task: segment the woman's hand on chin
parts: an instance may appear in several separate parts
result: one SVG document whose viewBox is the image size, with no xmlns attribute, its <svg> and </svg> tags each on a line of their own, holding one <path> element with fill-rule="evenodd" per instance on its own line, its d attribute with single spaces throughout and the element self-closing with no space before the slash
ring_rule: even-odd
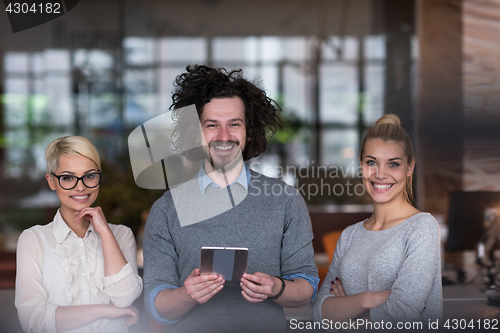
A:
<svg viewBox="0 0 500 333">
<path fill-rule="evenodd" d="M 84 218 L 90 221 L 94 227 L 95 231 L 101 234 L 107 231 L 110 231 L 107 221 L 100 207 L 87 207 L 78 212 L 75 212 L 75 222 L 79 222 L 80 220 Z"/>
</svg>

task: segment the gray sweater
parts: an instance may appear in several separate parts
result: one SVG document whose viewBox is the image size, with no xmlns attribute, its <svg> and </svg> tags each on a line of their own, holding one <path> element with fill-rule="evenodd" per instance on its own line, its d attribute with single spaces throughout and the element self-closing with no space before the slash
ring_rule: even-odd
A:
<svg viewBox="0 0 500 333">
<path fill-rule="evenodd" d="M 368 291 L 376 291 L 391 290 L 391 294 L 386 302 L 381 305 L 370 310 L 369 314 L 372 322 L 423 321 L 442 319 L 442 298 L 439 235 L 439 229 L 437 221 L 428 213 L 418 213 L 393 228 L 379 231 L 369 231 L 364 228 L 363 221 L 349 227 L 344 230 L 337 244 L 332 262 L 327 275 L 319 291 L 311 311 L 314 321 L 321 321 L 321 307 L 325 299 L 329 297 L 330 281 L 338 277 L 341 281 L 347 295 L 352 295 Z"/>
<path fill-rule="evenodd" d="M 234 197 L 235 206 L 231 209 L 211 210 L 207 214 L 208 219 L 199 221 L 198 212 L 188 215 L 186 207 L 182 208 L 189 223 L 180 223 L 175 207 L 181 208 L 182 204 L 174 204 L 171 191 L 167 191 L 152 207 L 147 220 L 144 237 L 144 284 L 145 302 L 149 306 L 148 311 L 154 315 L 149 296 L 162 287 L 181 287 L 189 273 L 200 265 L 200 250 L 201 246 L 245 247 L 249 248 L 248 273 L 261 272 L 278 276 L 301 274 L 317 277 L 317 269 L 313 259 L 312 232 L 309 215 L 304 201 L 297 190 L 280 181 L 252 172 L 250 185 L 246 195 L 242 194 L 243 187 L 236 183 L 231 185 L 231 192 Z M 282 308 L 270 299 L 260 303 L 250 303 L 243 298 L 240 287 L 225 287 L 207 302 L 196 306 L 177 322 L 170 325 L 167 332 L 285 332 L 286 320 Z M 227 195 L 227 189 L 220 189 L 209 186 L 204 198 L 196 182 L 189 192 L 191 197 L 187 198 L 193 211 L 205 206 L 205 200 L 210 200 L 220 192 L 222 196 Z"/>
</svg>

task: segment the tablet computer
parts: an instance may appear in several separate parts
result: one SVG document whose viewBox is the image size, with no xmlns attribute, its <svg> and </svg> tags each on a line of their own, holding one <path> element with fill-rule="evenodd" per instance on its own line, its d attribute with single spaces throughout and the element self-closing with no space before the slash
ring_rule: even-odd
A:
<svg viewBox="0 0 500 333">
<path fill-rule="evenodd" d="M 201 247 L 200 264 L 200 274 L 210 274 L 215 273 L 225 279 L 225 285 L 230 286 L 239 286 L 239 284 L 243 274 L 247 272 L 248 258 L 248 248 L 232 247 Z"/>
</svg>

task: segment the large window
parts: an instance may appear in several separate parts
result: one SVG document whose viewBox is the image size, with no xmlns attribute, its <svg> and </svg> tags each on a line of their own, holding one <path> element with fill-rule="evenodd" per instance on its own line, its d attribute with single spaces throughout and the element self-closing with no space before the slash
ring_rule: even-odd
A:
<svg viewBox="0 0 500 333">
<path fill-rule="evenodd" d="M 105 154 L 106 159 L 112 161 L 126 150 L 126 138 L 133 128 L 169 109 L 174 79 L 190 64 L 205 64 L 224 67 L 228 69 L 243 68 L 245 76 L 259 82 L 283 108 L 283 117 L 288 125 L 294 123 L 294 130 L 276 137 L 266 153 L 261 156 L 254 165 L 263 172 L 275 176 L 284 176 L 275 170 L 280 167 L 320 165 L 347 168 L 357 165 L 359 141 L 367 127 L 383 114 L 384 77 L 385 73 L 385 38 L 381 36 L 351 37 L 341 38 L 334 36 L 321 40 L 316 37 L 283 37 L 271 36 L 225 37 L 210 38 L 194 37 L 125 37 L 121 50 L 93 49 L 49 49 L 39 52 L 6 52 L 3 58 L 5 95 L 3 99 L 5 132 L 4 177 L 15 178 L 29 176 L 34 180 L 43 178 L 45 171 L 44 150 L 53 139 L 62 135 L 80 134 L 89 137 Z M 287 181 L 294 183 L 288 176 Z"/>
</svg>

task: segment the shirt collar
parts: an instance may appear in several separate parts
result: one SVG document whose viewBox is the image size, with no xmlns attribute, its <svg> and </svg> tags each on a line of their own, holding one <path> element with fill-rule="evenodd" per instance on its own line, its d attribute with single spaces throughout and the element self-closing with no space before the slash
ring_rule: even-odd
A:
<svg viewBox="0 0 500 333">
<path fill-rule="evenodd" d="M 72 233 L 73 232 L 65 222 L 60 213 L 60 212 L 59 208 L 54 218 L 54 224 L 53 233 L 55 238 L 58 243 L 61 243 L 67 238 L 68 234 Z M 86 238 L 91 232 L 99 237 L 98 233 L 94 230 L 92 223 L 90 223 L 88 228 L 86 232 Z"/>
<path fill-rule="evenodd" d="M 200 189 L 201 194 L 205 196 L 205 190 L 209 185 L 213 186 L 217 188 L 222 188 L 214 182 L 207 174 L 204 169 L 204 162 L 200 168 L 198 175 L 198 182 Z M 244 191 L 247 191 L 251 179 L 251 175 L 248 167 L 243 163 L 242 169 L 239 175 L 235 181 L 228 186 L 238 183 L 244 188 Z"/>
</svg>

